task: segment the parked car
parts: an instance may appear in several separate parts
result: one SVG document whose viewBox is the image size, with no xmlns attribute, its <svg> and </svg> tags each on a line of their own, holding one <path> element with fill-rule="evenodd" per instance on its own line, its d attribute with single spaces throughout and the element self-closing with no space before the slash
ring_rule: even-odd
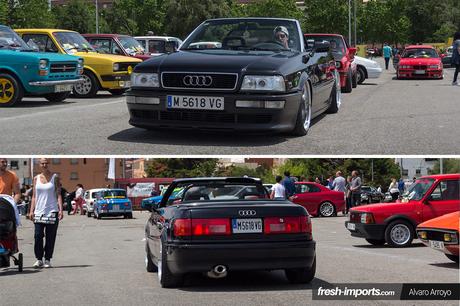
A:
<svg viewBox="0 0 460 306">
<path fill-rule="evenodd" d="M 182 43 L 182 40 L 176 37 L 166 36 L 137 36 L 133 38 L 135 38 L 141 45 L 147 54 L 151 56 L 157 56 L 174 51 L 178 49 Z"/>
<path fill-rule="evenodd" d="M 361 203 L 365 203 L 369 204 L 379 202 L 383 202 L 385 198 L 385 195 L 381 192 L 378 191 L 375 187 L 369 186 L 361 186 Z"/>
<path fill-rule="evenodd" d="M 310 127 L 312 119 L 325 112 L 334 113 L 339 110 L 341 98 L 336 79 L 337 72 L 332 55 L 328 52 L 330 44 L 317 44 L 314 52 L 307 52 L 303 41 L 299 21 L 290 19 L 264 18 L 230 18 L 205 21 L 185 40 L 178 51 L 154 58 L 137 66 L 132 76 L 133 86 L 127 94 L 127 101 L 131 125 L 148 129 L 167 128 L 196 128 L 220 130 L 265 131 L 289 132 L 295 135 L 305 135 Z M 190 45 L 200 42 L 207 33 L 213 33 L 213 41 L 220 41 L 222 48 L 196 49 Z M 277 32 L 281 38 L 285 33 L 275 29 L 281 29 L 289 32 L 289 36 L 284 35 L 284 45 L 274 37 Z"/>
<path fill-rule="evenodd" d="M 428 78 L 443 79 L 443 65 L 439 56 L 435 48 L 428 45 L 415 45 L 406 47 L 400 58 L 397 68 L 397 79 L 408 78 Z"/>
<path fill-rule="evenodd" d="M 109 190 L 106 188 L 98 188 L 94 189 L 86 190 L 84 194 L 85 204 L 84 203 L 83 208 L 85 211 L 87 216 L 90 217 L 94 212 L 94 203 L 98 200 L 96 199 L 101 198 L 101 192 L 105 190 Z"/>
<path fill-rule="evenodd" d="M 321 34 L 309 33 L 304 35 L 306 42 L 310 41 L 310 45 L 314 42 L 330 42 L 332 52 L 336 61 L 336 65 L 340 75 L 340 84 L 342 92 L 349 93 L 357 86 L 358 76 L 358 71 L 356 62 L 354 60 L 357 49 L 349 47 L 343 36 L 338 34 Z"/>
<path fill-rule="evenodd" d="M 442 252 L 451 260 L 459 264 L 459 226 L 460 212 L 459 211 L 448 214 L 429 220 L 418 225 L 416 230 L 418 238 L 427 246 L 431 248 Z"/>
<path fill-rule="evenodd" d="M 310 217 L 304 207 L 285 200 L 280 201 L 268 199 L 268 194 L 260 180 L 249 178 L 194 178 L 175 180 L 167 190 L 161 202 L 153 207 L 153 211 L 145 227 L 146 245 L 146 270 L 157 273 L 161 287 L 176 287 L 181 285 L 185 274 L 195 272 L 207 273 L 209 278 L 224 278 L 228 272 L 251 270 L 284 270 L 288 280 L 293 283 L 309 283 L 314 278 L 316 267 L 315 242 L 312 237 Z M 258 192 L 256 198 L 230 198 L 225 196 L 242 187 L 256 188 Z M 181 199 L 170 198 L 175 188 L 185 188 Z"/>
<path fill-rule="evenodd" d="M 161 194 L 157 196 L 146 198 L 141 201 L 141 208 L 147 210 L 151 211 L 152 210 L 152 206 L 157 204 L 161 202 L 162 199 L 165 192 L 166 192 L 167 188 L 164 188 L 161 192 Z M 180 198 L 182 194 L 183 190 L 183 188 L 177 188 L 172 194 L 169 198 Z"/>
<path fill-rule="evenodd" d="M 136 39 L 132 37 L 127 35 L 113 34 L 84 34 L 82 35 L 100 54 L 110 54 L 128 56 L 137 58 L 143 61 L 151 58 L 151 55 L 146 53 L 145 50 L 140 43 Z"/>
<path fill-rule="evenodd" d="M 443 66 L 443 67 L 448 68 L 448 67 L 452 67 L 452 62 L 453 46 L 449 46 L 445 52 L 446 53 L 441 54 L 441 58 Z"/>
<path fill-rule="evenodd" d="M 309 213 L 314 216 L 330 217 L 331 216 L 337 215 L 337 212 L 345 212 L 345 196 L 344 192 L 335 191 L 331 190 L 324 186 L 313 182 L 296 182 L 295 184 L 296 192 L 291 201 L 306 208 Z"/>
<path fill-rule="evenodd" d="M 59 102 L 65 100 L 69 95 L 74 85 L 79 82 L 83 71 L 83 59 L 79 57 L 74 56 L 40 52 L 36 52 L 30 47 L 10 28 L 0 24 L 0 106 L 12 106 L 20 103 L 24 96 L 38 96 L 43 97 L 52 102 Z"/>
<path fill-rule="evenodd" d="M 93 205 L 94 218 L 100 219 L 103 217 L 107 217 L 122 216 L 125 218 L 131 219 L 133 217 L 132 210 L 132 206 L 131 202 L 127 197 L 126 191 L 123 189 L 107 189 L 100 192 L 100 196 L 97 200 Z"/>
<path fill-rule="evenodd" d="M 393 198 L 390 192 L 385 192 L 384 194 L 384 198 L 383 202 L 386 203 L 393 202 Z"/>
<path fill-rule="evenodd" d="M 98 54 L 88 41 L 77 32 L 65 30 L 53 29 L 17 29 L 16 32 L 28 43 L 32 43 L 38 46 L 40 51 L 44 51 L 65 54 L 76 55 L 84 59 L 84 70 L 82 75 L 83 81 L 74 86 L 73 90 L 73 94 L 78 97 L 90 98 L 95 96 L 99 90 L 106 90 L 115 95 L 120 95 L 124 93 L 126 89 L 130 87 L 130 75 L 133 69 L 141 60 L 130 57 L 107 54 Z"/>
<path fill-rule="evenodd" d="M 366 79 L 371 78 L 379 78 L 383 70 L 377 62 L 372 60 L 361 57 L 355 55 L 354 60 L 357 66 L 357 82 L 358 84 L 362 84 Z"/>
<path fill-rule="evenodd" d="M 385 242 L 394 247 L 405 247 L 410 245 L 415 236 L 415 229 L 417 225 L 423 222 L 448 213 L 458 211 L 460 203 L 460 174 L 447 174 L 443 175 L 434 175 L 421 177 L 414 182 L 404 194 L 401 202 L 366 205 L 355 207 L 350 210 L 349 220 L 345 222 L 345 226 L 350 232 L 352 236 L 365 238 L 370 244 L 377 245 L 383 245 Z"/>
</svg>

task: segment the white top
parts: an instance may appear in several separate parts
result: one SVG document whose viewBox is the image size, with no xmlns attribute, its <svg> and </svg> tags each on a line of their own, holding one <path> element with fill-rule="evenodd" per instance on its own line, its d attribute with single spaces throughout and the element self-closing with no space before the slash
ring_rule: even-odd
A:
<svg viewBox="0 0 460 306">
<path fill-rule="evenodd" d="M 399 192 L 398 186 L 397 182 L 393 183 L 394 182 L 390 183 L 389 190 L 390 193 L 395 193 Z"/>
<path fill-rule="evenodd" d="M 9 195 L 4 194 L 0 194 L 0 197 L 5 199 L 6 200 L 13 206 L 15 214 L 16 221 L 16 225 L 19 226 L 21 225 L 21 223 L 18 209 L 13 197 Z"/>
<path fill-rule="evenodd" d="M 273 185 L 272 189 L 274 192 L 274 198 L 285 198 L 286 196 L 286 192 L 285 188 L 282 184 L 278 183 L 274 184 L 276 185 Z"/>
<path fill-rule="evenodd" d="M 54 212 L 58 212 L 58 205 L 56 192 L 55 181 L 55 174 L 53 174 L 49 182 L 44 184 L 41 182 L 40 175 L 36 176 L 35 189 L 35 209 L 34 214 L 37 216 L 50 216 Z"/>
<path fill-rule="evenodd" d="M 75 196 L 76 199 L 83 198 L 84 191 L 83 188 L 79 187 L 76 191 Z"/>
</svg>

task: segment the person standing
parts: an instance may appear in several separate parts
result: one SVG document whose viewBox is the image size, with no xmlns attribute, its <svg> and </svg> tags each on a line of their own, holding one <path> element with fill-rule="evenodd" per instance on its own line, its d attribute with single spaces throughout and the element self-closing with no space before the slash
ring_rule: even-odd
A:
<svg viewBox="0 0 460 306">
<path fill-rule="evenodd" d="M 405 184 L 403 178 L 400 178 L 398 182 L 398 186 L 399 194 L 402 195 L 404 193 L 405 189 Z"/>
<path fill-rule="evenodd" d="M 341 171 L 337 171 L 336 173 L 336 177 L 333 182 L 332 185 L 332 190 L 337 191 L 344 192 L 345 194 L 346 190 L 346 181 L 344 177 L 343 178 L 342 173 Z"/>
<path fill-rule="evenodd" d="M 83 207 L 84 199 L 83 197 L 84 193 L 83 185 L 82 184 L 78 184 L 76 185 L 75 198 L 75 208 L 73 213 L 74 215 L 77 213 L 78 207 L 80 210 L 80 214 L 83 215 L 84 215 Z"/>
<path fill-rule="evenodd" d="M 284 187 L 286 191 L 286 198 L 289 198 L 295 194 L 295 184 L 294 180 L 290 177 L 290 173 L 289 171 L 285 171 L 284 174 L 285 176 L 281 183 Z"/>
<path fill-rule="evenodd" d="M 358 174 L 358 171 L 354 170 L 353 172 L 352 170 L 352 176 L 350 186 L 352 201 L 352 207 L 361 205 L 361 186 L 362 184 L 361 179 Z"/>
<path fill-rule="evenodd" d="M 349 210 L 352 206 L 352 193 L 350 189 L 351 187 L 351 176 L 347 176 L 346 183 L 346 187 L 345 185 L 346 191 L 346 214 L 348 214 Z"/>
<path fill-rule="evenodd" d="M 8 162 L 6 158 L 0 157 L 0 194 L 3 194 L 11 196 L 14 198 L 15 203 L 19 203 L 21 198 L 20 185 L 19 180 L 17 176 L 14 172 L 7 169 Z"/>
<path fill-rule="evenodd" d="M 392 54 L 392 50 L 390 46 L 386 43 L 385 42 L 383 49 L 383 55 L 384 57 L 386 70 L 388 70 L 389 64 L 390 59 Z"/>
<path fill-rule="evenodd" d="M 54 250 L 57 231 L 59 222 L 63 217 L 63 209 L 59 177 L 51 172 L 48 167 L 49 161 L 45 158 L 40 158 L 41 173 L 34 177 L 33 184 L 33 192 L 29 216 L 30 220 L 34 222 L 35 231 L 34 238 L 34 251 L 37 261 L 32 265 L 36 268 L 50 268 Z M 43 261 L 43 256 L 45 260 Z"/>
<path fill-rule="evenodd" d="M 460 32 L 456 32 L 454 35 L 453 42 L 453 50 L 452 57 L 451 62 L 452 60 L 452 66 L 456 68 L 454 74 L 452 85 L 457 86 L 459 85 L 458 80 L 457 82 L 458 75 L 460 72 Z"/>
<path fill-rule="evenodd" d="M 278 175 L 275 179 L 276 180 L 276 184 L 273 185 L 272 190 L 270 197 L 271 199 L 276 200 L 284 200 L 287 198 L 286 195 L 286 191 L 285 187 L 281 184 L 282 178 L 282 177 Z"/>
<path fill-rule="evenodd" d="M 398 183 L 397 182 L 395 178 L 392 178 L 392 180 L 389 186 L 389 191 L 392 197 L 392 200 L 395 201 L 398 199 L 399 195 Z"/>
</svg>

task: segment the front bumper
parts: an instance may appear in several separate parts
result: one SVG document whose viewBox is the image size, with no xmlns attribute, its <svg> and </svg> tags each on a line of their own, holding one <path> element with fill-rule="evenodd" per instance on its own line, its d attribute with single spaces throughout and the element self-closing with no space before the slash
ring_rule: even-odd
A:
<svg viewBox="0 0 460 306">
<path fill-rule="evenodd" d="M 127 73 L 123 73 L 121 74 L 102 75 L 101 78 L 101 86 L 105 89 L 127 89 L 131 87 L 130 75 Z"/>
<path fill-rule="evenodd" d="M 369 239 L 375 239 L 379 240 L 384 239 L 385 225 L 381 224 L 372 224 L 354 223 L 349 221 L 345 221 L 345 227 L 350 231 L 351 235 L 355 237 L 359 237 Z M 350 229 L 348 225 L 349 223 L 353 223 L 355 225 L 355 229 L 354 230 Z"/>
<path fill-rule="evenodd" d="M 205 93 L 201 92 L 197 93 L 173 92 L 158 92 L 135 90 L 127 91 L 127 104 L 130 115 L 130 119 L 129 123 L 134 126 L 148 128 L 181 128 L 188 129 L 192 128 L 214 130 L 226 130 L 288 132 L 294 129 L 301 98 L 301 93 L 292 93 L 280 95 L 252 95 L 236 93 Z M 225 106 L 223 111 L 208 110 L 167 109 L 167 95 L 179 95 L 202 96 L 224 97 L 224 102 Z M 236 100 L 275 101 L 284 100 L 285 104 L 283 109 L 249 108 L 236 108 Z M 136 103 L 136 97 L 155 97 L 160 99 L 160 104 L 157 105 Z"/>
<path fill-rule="evenodd" d="M 80 78 L 77 79 L 71 79 L 52 81 L 33 81 L 29 82 L 29 85 L 32 86 L 37 86 L 42 87 L 60 85 L 70 85 L 82 82 L 84 80 Z"/>
<path fill-rule="evenodd" d="M 175 244 L 171 243 L 167 245 L 167 264 L 172 273 L 179 274 L 194 272 L 207 272 L 217 265 L 225 265 L 229 271 L 248 270 L 269 270 L 312 267 L 315 255 L 316 242 L 312 240 L 306 241 L 286 242 L 236 243 L 204 244 Z"/>
<path fill-rule="evenodd" d="M 411 69 L 406 70 L 400 69 L 399 68 L 398 75 L 401 78 L 427 78 L 439 79 L 443 77 L 443 71 L 442 69 L 438 70 L 426 70 L 424 74 L 417 74 L 416 75 L 415 70 Z"/>
</svg>

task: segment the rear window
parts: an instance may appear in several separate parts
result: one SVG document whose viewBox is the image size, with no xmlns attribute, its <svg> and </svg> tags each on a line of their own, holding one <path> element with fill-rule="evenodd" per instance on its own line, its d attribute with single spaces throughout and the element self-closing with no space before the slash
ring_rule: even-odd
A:
<svg viewBox="0 0 460 306">
<path fill-rule="evenodd" d="M 108 190 L 110 191 L 105 191 L 102 193 L 104 198 L 126 198 L 126 191 L 122 190 Z"/>
</svg>

